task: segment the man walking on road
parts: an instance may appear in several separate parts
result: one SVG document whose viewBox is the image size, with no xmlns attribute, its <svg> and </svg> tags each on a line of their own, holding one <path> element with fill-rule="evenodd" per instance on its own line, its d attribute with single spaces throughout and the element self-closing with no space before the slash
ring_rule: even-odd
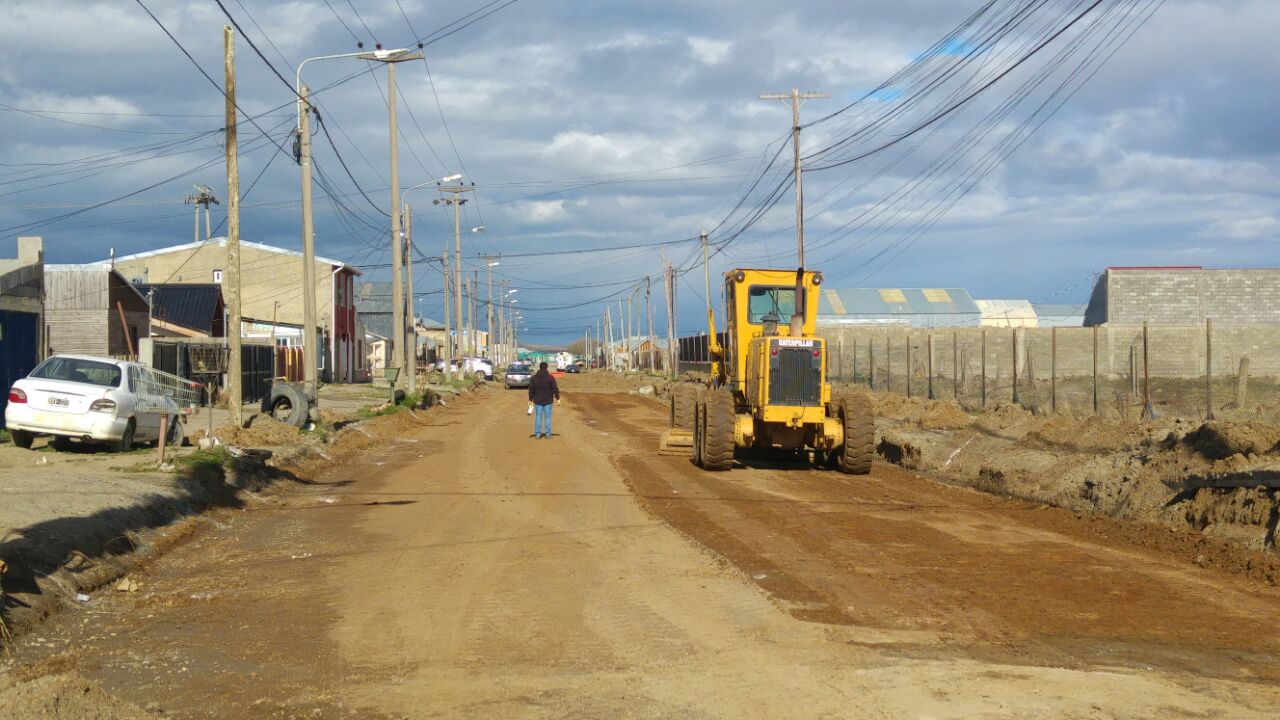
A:
<svg viewBox="0 0 1280 720">
<path fill-rule="evenodd" d="M 555 378 L 549 373 L 547 362 L 541 362 L 538 370 L 530 380 L 528 392 L 529 398 L 535 409 L 535 438 L 550 438 L 552 434 L 552 417 L 553 401 L 557 406 L 560 402 L 560 393 Z"/>
</svg>

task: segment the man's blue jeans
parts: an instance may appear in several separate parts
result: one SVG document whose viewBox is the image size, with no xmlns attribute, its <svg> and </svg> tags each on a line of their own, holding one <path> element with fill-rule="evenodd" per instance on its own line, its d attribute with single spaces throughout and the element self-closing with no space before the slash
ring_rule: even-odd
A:
<svg viewBox="0 0 1280 720">
<path fill-rule="evenodd" d="M 553 405 L 549 404 L 543 405 L 539 404 L 535 404 L 535 435 L 543 435 L 550 436 L 552 433 L 552 415 Z M 543 429 L 545 421 L 545 430 Z"/>
</svg>

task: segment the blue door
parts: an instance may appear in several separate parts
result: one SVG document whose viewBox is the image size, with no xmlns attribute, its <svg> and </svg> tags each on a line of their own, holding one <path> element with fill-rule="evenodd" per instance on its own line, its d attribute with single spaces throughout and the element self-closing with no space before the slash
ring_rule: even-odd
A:
<svg viewBox="0 0 1280 720">
<path fill-rule="evenodd" d="M 3 426 L 3 411 L 8 401 L 9 388 L 16 380 L 26 377 L 37 364 L 39 331 L 37 314 L 0 310 L 0 426 Z"/>
</svg>

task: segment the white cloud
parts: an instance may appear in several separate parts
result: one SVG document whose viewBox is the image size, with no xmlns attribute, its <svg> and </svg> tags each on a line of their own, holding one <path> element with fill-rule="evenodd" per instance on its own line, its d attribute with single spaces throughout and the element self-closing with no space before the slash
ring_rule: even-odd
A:
<svg viewBox="0 0 1280 720">
<path fill-rule="evenodd" d="M 1276 238 L 1280 233 L 1280 222 L 1274 216 L 1263 216 L 1259 217 L 1225 219 L 1214 222 L 1200 234 L 1206 238 L 1224 238 L 1232 240 L 1255 240 Z"/>
<path fill-rule="evenodd" d="M 568 215 L 564 200 L 554 200 L 552 201 L 532 201 L 519 203 L 516 207 L 517 214 L 526 222 L 534 224 L 543 224 L 566 219 Z"/>
<path fill-rule="evenodd" d="M 709 65 L 715 65 L 723 62 L 728 55 L 733 46 L 732 42 L 702 37 L 689 37 L 687 41 L 694 55 L 699 61 Z"/>
</svg>

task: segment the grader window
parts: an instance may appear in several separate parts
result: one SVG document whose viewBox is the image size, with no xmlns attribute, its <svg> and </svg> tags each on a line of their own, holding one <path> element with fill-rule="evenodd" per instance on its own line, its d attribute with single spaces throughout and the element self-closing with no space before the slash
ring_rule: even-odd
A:
<svg viewBox="0 0 1280 720">
<path fill-rule="evenodd" d="M 780 324 L 786 324 L 796 311 L 795 292 L 795 286 L 751 286 L 748 292 L 748 322 L 754 324 L 761 324 L 766 316 L 773 315 Z"/>
</svg>

